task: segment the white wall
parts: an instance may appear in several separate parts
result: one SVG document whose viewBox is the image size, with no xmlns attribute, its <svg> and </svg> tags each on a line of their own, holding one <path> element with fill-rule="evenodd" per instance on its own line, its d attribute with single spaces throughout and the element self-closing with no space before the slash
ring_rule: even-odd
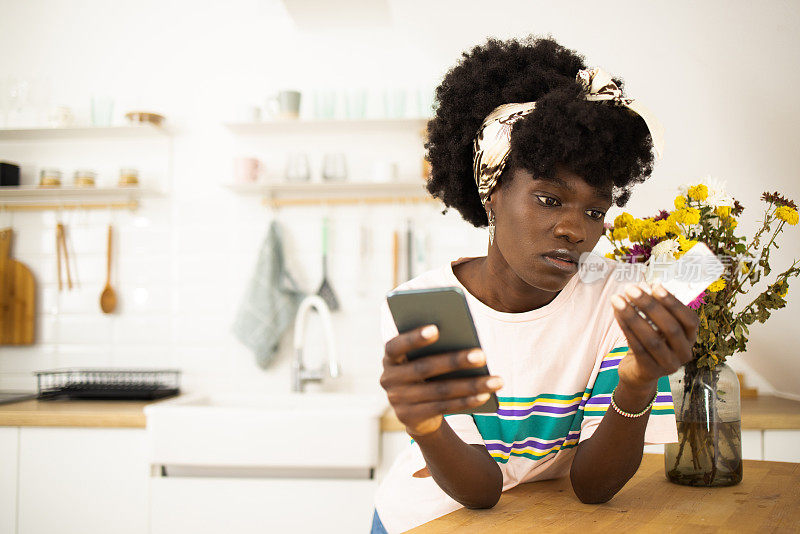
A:
<svg viewBox="0 0 800 534">
<path fill-rule="evenodd" d="M 265 158 L 276 175 L 282 166 L 272 146 L 235 138 L 220 124 L 234 117 L 244 104 L 260 103 L 269 92 L 284 88 L 433 86 L 462 51 L 486 38 L 552 33 L 561 43 L 586 55 L 587 61 L 625 79 L 628 95 L 646 102 L 666 127 L 666 152 L 651 180 L 636 190 L 628 209 L 640 217 L 670 204 L 677 184 L 709 174 L 727 180 L 732 194 L 748 208 L 740 227 L 750 235 L 760 212 L 758 197 L 767 188 L 800 200 L 800 186 L 796 177 L 800 104 L 797 99 L 800 7 L 796 2 L 653 2 L 623 1 L 610 6 L 588 1 L 560 3 L 395 0 L 390 3 L 395 26 L 309 33 L 296 30 L 281 4 L 273 0 L 104 2 L 100 0 L 0 2 L 0 75 L 51 83 L 50 103 L 70 105 L 86 116 L 91 94 L 113 94 L 118 120 L 125 109 L 141 105 L 164 112 L 176 134 L 172 195 L 162 200 L 147 200 L 137 214 L 116 213 L 120 237 L 117 282 L 123 297 L 123 312 L 113 317 L 102 317 L 95 304 L 102 286 L 106 212 L 68 219 L 81 268 L 82 292 L 58 297 L 53 285 L 53 213 L 14 215 L 18 259 L 31 265 L 40 282 L 43 342 L 31 348 L 1 350 L 0 387 L 32 385 L 29 371 L 58 366 L 87 365 L 176 365 L 185 369 L 187 388 L 212 388 L 235 384 L 288 389 L 288 350 L 267 373 L 256 367 L 251 356 L 229 334 L 230 323 L 249 274 L 270 213 L 255 199 L 236 196 L 219 187 L 229 179 L 232 156 L 248 151 Z M 339 339 L 350 388 L 373 389 L 380 355 L 374 310 L 389 285 L 389 232 L 404 220 L 403 207 L 335 208 L 334 284 L 345 302 Z M 754 327 L 750 348 L 738 364 L 757 372 L 757 386 L 800 396 L 800 360 L 787 349 L 795 344 L 789 326 L 798 314 L 793 290 L 788 305 L 764 326 Z M 319 209 L 291 209 L 277 214 L 289 228 L 296 272 L 310 290 L 319 280 Z M 485 235 L 430 207 L 417 211 L 435 233 L 431 264 L 484 251 Z M 363 216 L 375 229 L 370 290 L 356 291 L 357 255 L 352 254 L 352 236 Z M 421 147 L 387 138 L 371 138 L 370 150 L 396 152 L 406 175 L 418 168 Z M 791 228 L 772 261 L 777 271 L 800 254 L 797 228 Z M 10 155 L 22 153 L 27 164 L 35 166 L 60 149 L 0 145 Z M 83 145 L 70 152 L 77 161 L 90 161 L 99 148 Z M 310 144 L 305 148 L 318 158 L 322 148 Z M 351 155 L 355 149 L 346 139 L 337 138 Z"/>
</svg>

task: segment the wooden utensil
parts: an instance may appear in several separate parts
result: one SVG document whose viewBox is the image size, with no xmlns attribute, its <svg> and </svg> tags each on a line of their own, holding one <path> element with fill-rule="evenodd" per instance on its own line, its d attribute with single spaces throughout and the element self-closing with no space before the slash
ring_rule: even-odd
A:
<svg viewBox="0 0 800 534">
<path fill-rule="evenodd" d="M 101 308 L 104 313 L 111 313 L 115 310 L 117 302 L 117 297 L 110 283 L 111 273 L 112 243 L 112 226 L 109 224 L 108 233 L 107 262 L 107 280 L 106 285 L 100 297 L 100 304 Z"/>
<path fill-rule="evenodd" d="M 73 287 L 70 271 L 69 259 L 67 249 L 65 234 L 65 229 L 63 223 L 57 223 L 56 241 L 57 253 L 57 261 L 58 275 L 59 291 L 61 291 L 63 287 L 61 272 L 62 271 L 61 264 L 62 266 L 61 260 L 63 255 L 66 273 L 68 289 L 72 291 Z"/>
<path fill-rule="evenodd" d="M 393 244 L 392 251 L 393 257 L 392 261 L 393 283 L 393 289 L 399 285 L 399 233 L 396 229 L 393 233 Z"/>
<path fill-rule="evenodd" d="M 10 258 L 11 241 L 13 233 L 11 228 L 0 230 L 0 345 L 28 345 L 34 343 L 35 309 L 35 281 L 29 268 L 22 263 Z"/>
</svg>

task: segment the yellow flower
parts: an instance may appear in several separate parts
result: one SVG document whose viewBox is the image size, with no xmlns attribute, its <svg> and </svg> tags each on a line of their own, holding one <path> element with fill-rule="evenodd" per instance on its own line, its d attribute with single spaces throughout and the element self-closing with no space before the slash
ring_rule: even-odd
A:
<svg viewBox="0 0 800 534">
<path fill-rule="evenodd" d="M 719 206 L 715 208 L 715 213 L 721 218 L 726 218 L 730 217 L 731 207 L 729 206 Z"/>
<path fill-rule="evenodd" d="M 612 239 L 615 240 L 620 240 L 624 239 L 628 237 L 628 232 L 627 228 L 623 227 L 621 228 L 615 228 L 612 233 Z"/>
<path fill-rule="evenodd" d="M 615 218 L 614 223 L 614 228 L 625 228 L 630 225 L 634 221 L 634 217 L 629 213 L 625 212 Z"/>
<path fill-rule="evenodd" d="M 642 223 L 641 236 L 645 239 L 656 237 L 657 231 L 657 224 L 653 220 L 647 219 L 649 220 L 643 220 Z"/>
<path fill-rule="evenodd" d="M 661 220 L 656 222 L 656 230 L 655 237 L 661 238 L 666 237 L 667 232 L 670 230 L 670 226 L 667 220 Z"/>
<path fill-rule="evenodd" d="M 641 241 L 642 237 L 643 221 L 636 219 L 626 225 L 626 229 L 628 233 L 628 237 L 630 241 Z"/>
<path fill-rule="evenodd" d="M 716 365 L 719 361 L 719 359 L 716 353 L 712 353 L 711 356 L 711 357 Z"/>
<path fill-rule="evenodd" d="M 685 207 L 686 203 L 686 197 L 680 195 L 675 198 L 674 203 L 675 208 L 678 209 Z"/>
<path fill-rule="evenodd" d="M 787 284 L 779 291 L 777 291 L 777 294 L 782 297 L 786 297 L 786 296 L 788 292 L 788 284 Z"/>
<path fill-rule="evenodd" d="M 775 216 L 791 225 L 795 225 L 798 224 L 798 214 L 797 210 L 788 206 L 779 206 L 775 212 Z"/>
<path fill-rule="evenodd" d="M 732 230 L 733 229 L 737 227 L 738 223 L 735 219 L 731 218 L 728 222 Z"/>
<path fill-rule="evenodd" d="M 605 257 L 611 259 L 616 259 L 614 253 L 609 253 L 605 254 Z"/>
<path fill-rule="evenodd" d="M 686 253 L 689 249 L 698 242 L 695 240 L 691 240 L 682 235 L 678 235 L 678 240 L 680 247 L 680 254 Z"/>
<path fill-rule="evenodd" d="M 700 219 L 700 213 L 698 209 L 694 208 L 683 208 L 676 211 L 675 214 L 676 214 L 675 219 L 679 222 L 687 225 L 698 224 Z"/>
<path fill-rule="evenodd" d="M 708 196 L 708 189 L 706 185 L 701 184 L 694 186 L 689 188 L 688 193 L 689 198 L 699 201 L 705 200 Z"/>
<path fill-rule="evenodd" d="M 672 233 L 676 235 L 681 235 L 683 230 L 678 226 L 676 218 L 676 212 L 671 212 L 666 220 L 667 226 L 667 231 Z"/>
<path fill-rule="evenodd" d="M 719 278 L 708 286 L 708 291 L 713 293 L 717 292 L 721 290 L 726 286 L 725 281 L 723 278 Z"/>
</svg>

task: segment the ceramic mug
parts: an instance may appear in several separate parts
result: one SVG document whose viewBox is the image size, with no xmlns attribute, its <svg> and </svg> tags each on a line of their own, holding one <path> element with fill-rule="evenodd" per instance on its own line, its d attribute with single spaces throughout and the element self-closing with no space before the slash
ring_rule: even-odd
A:
<svg viewBox="0 0 800 534">
<path fill-rule="evenodd" d="M 257 158 L 247 157 L 242 157 L 234 159 L 234 182 L 239 184 L 250 183 L 255 183 L 258 181 L 261 170 L 261 163 Z"/>
<path fill-rule="evenodd" d="M 280 118 L 289 119 L 295 119 L 299 118 L 301 95 L 300 91 L 290 90 L 284 90 L 268 98 L 267 103 L 267 109 Z"/>
</svg>

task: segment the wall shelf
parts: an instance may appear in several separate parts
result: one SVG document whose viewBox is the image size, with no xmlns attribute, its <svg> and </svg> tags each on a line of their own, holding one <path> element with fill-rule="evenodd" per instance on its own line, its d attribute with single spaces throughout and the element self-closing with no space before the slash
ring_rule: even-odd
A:
<svg viewBox="0 0 800 534">
<path fill-rule="evenodd" d="M 291 120 L 276 120 L 260 122 L 226 123 L 225 125 L 231 132 L 241 135 L 253 135 L 296 132 L 307 133 L 312 130 L 323 132 L 348 131 L 406 131 L 421 132 L 425 130 L 429 118 L 410 118 L 406 119 L 352 119 L 348 120 L 330 119 L 321 119 L 307 120 L 303 119 Z"/>
<path fill-rule="evenodd" d="M 58 128 L 39 127 L 35 128 L 0 128 L 0 141 L 17 141 L 63 139 L 86 139 L 109 138 L 117 139 L 124 138 L 155 138 L 169 136 L 169 131 L 162 127 L 158 127 L 150 124 L 144 124 L 133 126 L 94 127 L 90 126 L 80 127 Z"/>
<path fill-rule="evenodd" d="M 246 195 L 260 195 L 264 197 L 264 204 L 276 207 L 311 205 L 392 203 L 417 202 L 436 202 L 424 188 L 424 182 L 420 180 L 409 180 L 383 183 L 367 182 L 296 183 L 252 184 L 226 184 L 225 187 L 236 193 Z"/>
<path fill-rule="evenodd" d="M 139 204 L 139 199 L 143 197 L 159 197 L 164 195 L 161 191 L 136 187 L 117 188 L 73 187 L 45 188 L 35 186 L 2 186 L 0 190 L 0 211 L 23 211 L 73 209 L 136 209 Z"/>
</svg>

